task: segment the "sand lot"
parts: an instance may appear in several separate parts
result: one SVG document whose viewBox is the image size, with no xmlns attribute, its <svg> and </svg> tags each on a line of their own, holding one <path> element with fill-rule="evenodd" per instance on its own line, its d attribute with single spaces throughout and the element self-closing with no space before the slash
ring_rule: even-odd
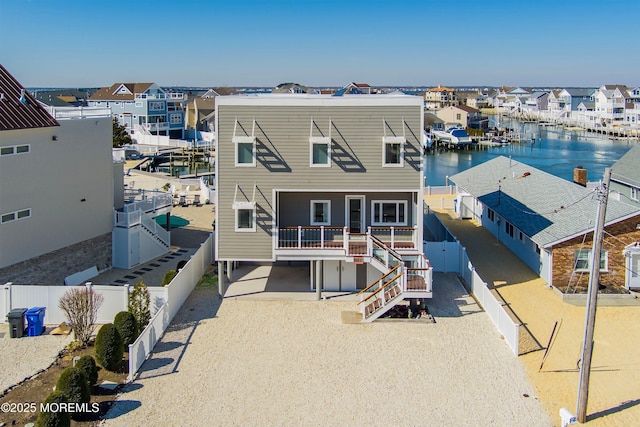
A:
<svg viewBox="0 0 640 427">
<path fill-rule="evenodd" d="M 441 197 L 437 197 L 429 204 L 441 213 L 440 217 L 453 234 L 461 240 L 478 272 L 486 282 L 493 283 L 500 294 L 536 340 L 538 350 L 520 356 L 536 394 L 555 423 L 559 425 L 559 409 L 565 407 L 575 414 L 579 379 L 578 363 L 580 359 L 585 320 L 585 308 L 564 303 L 555 292 L 545 287 L 545 283 L 507 249 L 497 242 L 496 238 L 470 220 L 452 219 L 451 209 L 439 209 L 442 205 Z M 587 413 L 589 426 L 640 426 L 640 329 L 634 326 L 640 322 L 640 306 L 597 306 L 595 338 Z M 543 355 L 556 321 L 559 329 L 540 371 Z"/>
<path fill-rule="evenodd" d="M 157 347 L 153 357 L 144 365 L 139 379 L 124 392 L 104 424 L 113 426 L 174 425 L 269 425 L 296 426 L 300 425 L 435 426 L 552 426 L 534 395 L 520 360 L 514 357 L 487 317 L 452 275 L 439 275 L 430 309 L 437 323 L 378 322 L 371 324 L 342 324 L 341 311 L 356 309 L 355 303 L 331 300 L 317 301 L 226 299 L 222 303 L 212 291 L 194 291 Z"/>
</svg>

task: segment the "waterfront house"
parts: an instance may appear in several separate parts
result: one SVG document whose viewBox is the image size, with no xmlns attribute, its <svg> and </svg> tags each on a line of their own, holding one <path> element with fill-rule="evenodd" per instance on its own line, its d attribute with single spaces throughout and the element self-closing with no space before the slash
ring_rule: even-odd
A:
<svg viewBox="0 0 640 427">
<path fill-rule="evenodd" d="M 465 105 L 458 105 L 456 106 L 451 106 L 441 109 L 436 112 L 437 117 L 448 124 L 458 124 L 466 128 L 483 129 L 488 129 L 488 119 L 486 116 L 482 116 L 481 111 L 472 107 Z"/>
<path fill-rule="evenodd" d="M 599 117 L 602 126 L 609 127 L 622 124 L 624 120 L 626 103 L 625 99 L 627 91 L 627 87 L 620 85 L 603 85 L 594 92 L 595 110 Z"/>
<path fill-rule="evenodd" d="M 568 88 L 560 90 L 559 97 L 563 106 L 563 110 L 569 112 L 576 111 L 581 102 L 585 102 L 594 101 L 594 95 L 595 89 L 589 88 Z"/>
<path fill-rule="evenodd" d="M 426 90 L 424 97 L 425 105 L 426 110 L 436 110 L 455 105 L 459 103 L 454 89 L 439 85 L 436 87 Z"/>
<path fill-rule="evenodd" d="M 56 110 L 50 114 L 6 69 L 0 65 L 0 281 L 54 283 L 61 283 L 63 278 L 57 277 L 55 272 L 62 264 L 72 273 L 95 266 L 101 270 L 111 265 L 111 234 L 113 222 L 114 191 L 122 193 L 122 164 L 114 164 L 112 160 L 112 121 L 109 109 L 73 108 Z M 49 256 L 54 250 L 58 257 Z"/>
<path fill-rule="evenodd" d="M 532 93 L 527 97 L 526 97 L 524 102 L 521 106 L 522 113 L 535 113 L 547 110 L 548 102 L 549 92 L 537 91 Z"/>
<path fill-rule="evenodd" d="M 341 96 L 345 94 L 372 94 L 372 88 L 369 84 L 363 83 L 358 83 L 352 82 L 347 85 L 340 89 L 341 90 L 336 91 L 335 96 Z"/>
<path fill-rule="evenodd" d="M 597 201 L 592 190 L 549 174 L 517 161 L 501 156 L 454 175 L 449 178 L 456 186 L 456 211 L 460 217 L 475 219 L 549 284 L 566 292 L 585 291 L 588 281 L 593 233 L 596 221 Z M 610 196 L 607 207 L 603 249 L 600 258 L 601 268 L 600 283 L 605 286 L 624 287 L 628 277 L 634 274 L 625 267 L 627 262 L 625 251 L 628 246 L 640 240 L 640 207 L 623 203 Z"/>
<path fill-rule="evenodd" d="M 134 138 L 139 134 L 146 135 L 156 135 L 167 136 L 173 139 L 182 139 L 184 135 L 184 108 L 183 104 L 187 96 L 181 92 L 167 92 L 154 83 L 114 83 L 112 86 L 100 89 L 90 96 L 88 101 L 89 106 L 110 108 L 120 124 L 124 126 L 129 134 Z"/>
<path fill-rule="evenodd" d="M 303 94 L 258 94 L 216 97 L 216 119 L 217 145 L 216 168 L 215 252 L 219 263 L 300 261 L 309 268 L 309 287 L 318 291 L 336 291 L 351 292 L 370 286 L 378 290 L 362 307 L 365 318 L 371 320 L 405 297 L 428 298 L 431 294 L 431 270 L 423 254 L 422 233 L 424 150 L 422 139 L 423 121 L 423 103 L 422 98 L 401 94 L 353 95 L 340 96 Z M 219 264 L 219 273 L 225 269 Z"/>
<path fill-rule="evenodd" d="M 278 93 L 303 94 L 317 93 L 317 91 L 306 86 L 296 83 L 281 83 L 271 91 L 275 94 Z"/>
</svg>

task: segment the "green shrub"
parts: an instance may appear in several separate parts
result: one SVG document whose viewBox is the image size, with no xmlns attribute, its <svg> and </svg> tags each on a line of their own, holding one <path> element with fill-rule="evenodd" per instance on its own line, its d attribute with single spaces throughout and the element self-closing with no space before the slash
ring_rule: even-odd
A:
<svg viewBox="0 0 640 427">
<path fill-rule="evenodd" d="M 124 352 L 123 342 L 118 331 L 113 324 L 105 324 L 100 329 L 97 335 L 95 345 L 95 352 L 96 360 L 101 366 L 110 371 L 112 371 L 121 363 Z"/>
<path fill-rule="evenodd" d="M 78 360 L 76 364 L 76 368 L 80 369 L 85 375 L 88 381 L 88 384 L 91 386 L 96 384 L 98 380 L 98 369 L 95 361 L 93 357 L 89 355 L 85 355 Z"/>
<path fill-rule="evenodd" d="M 43 411 L 39 413 L 36 423 L 35 422 L 36 427 L 66 427 L 70 426 L 70 414 L 64 411 L 52 412 L 45 412 Z M 57 390 L 49 394 L 45 399 L 43 403 L 45 404 L 50 403 L 63 403 L 69 401 L 64 392 Z"/>
<path fill-rule="evenodd" d="M 169 284 L 177 274 L 177 271 L 175 270 L 169 270 L 164 276 L 164 277 L 162 281 L 161 286 L 165 286 Z"/>
<path fill-rule="evenodd" d="M 132 313 L 135 317 L 138 330 L 142 331 L 146 327 L 150 320 L 150 294 L 145 284 L 140 280 L 133 288 L 130 294 L 128 307 L 128 311 Z"/>
<path fill-rule="evenodd" d="M 70 403 L 83 404 L 83 403 L 88 404 L 90 401 L 90 387 L 87 378 L 82 370 L 76 367 L 69 367 L 63 371 L 56 384 L 56 390 L 64 394 L 67 399 L 66 401 Z M 71 414 L 72 419 L 73 417 L 80 414 Z"/>
<path fill-rule="evenodd" d="M 122 339 L 125 350 L 128 350 L 128 346 L 133 343 L 138 336 L 138 330 L 135 318 L 133 314 L 127 311 L 123 311 L 116 314 L 114 321 L 114 325 L 120 335 Z"/>
</svg>

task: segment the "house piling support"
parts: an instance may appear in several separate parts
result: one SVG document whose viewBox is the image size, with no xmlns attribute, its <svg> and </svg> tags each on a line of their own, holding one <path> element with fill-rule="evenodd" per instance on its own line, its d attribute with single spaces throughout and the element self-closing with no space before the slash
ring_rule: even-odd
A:
<svg viewBox="0 0 640 427">
<path fill-rule="evenodd" d="M 311 262 L 315 265 L 315 277 L 316 295 L 316 299 L 321 301 L 322 297 L 322 284 L 321 275 L 322 265 L 322 261 L 315 261 Z"/>
<path fill-rule="evenodd" d="M 224 262 L 222 261 L 218 261 L 218 283 L 219 293 L 220 297 L 224 297 L 225 289 L 225 281 Z"/>
<path fill-rule="evenodd" d="M 232 261 L 226 261 L 226 268 L 227 282 L 230 283 L 231 281 L 233 265 Z"/>
</svg>

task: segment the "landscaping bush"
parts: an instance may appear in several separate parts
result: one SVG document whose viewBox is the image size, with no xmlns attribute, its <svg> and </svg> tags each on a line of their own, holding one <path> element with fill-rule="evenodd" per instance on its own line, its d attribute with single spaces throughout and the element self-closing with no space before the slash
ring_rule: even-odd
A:
<svg viewBox="0 0 640 427">
<path fill-rule="evenodd" d="M 150 312 L 149 308 L 150 304 L 150 294 L 145 284 L 141 281 L 134 286 L 129 299 L 128 311 L 134 315 L 139 332 L 142 331 L 148 324 L 150 320 Z"/>
<path fill-rule="evenodd" d="M 113 324 L 105 324 L 100 329 L 97 335 L 95 345 L 95 352 L 96 360 L 101 366 L 110 371 L 112 371 L 121 363 L 124 352 L 123 342 L 118 331 Z"/>
<path fill-rule="evenodd" d="M 133 343 L 138 336 L 138 330 L 135 318 L 133 314 L 127 311 L 123 311 L 116 314 L 114 321 L 114 325 L 121 337 L 123 342 L 124 348 L 128 351 L 128 346 Z"/>
<path fill-rule="evenodd" d="M 98 294 L 90 288 L 73 288 L 67 291 L 59 300 L 58 307 L 65 313 L 67 321 L 73 330 L 75 340 L 81 343 L 81 345 L 86 346 L 95 328 L 94 325 L 96 321 L 98 310 L 102 304 L 104 299 L 102 295 Z"/>
<path fill-rule="evenodd" d="M 88 404 L 90 401 L 90 387 L 87 378 L 82 370 L 76 367 L 69 367 L 63 371 L 56 384 L 56 390 L 64 394 L 67 399 L 66 401 L 70 403 L 83 404 L 83 403 Z M 74 418 L 77 414 L 72 413 L 70 417 Z"/>
<path fill-rule="evenodd" d="M 41 411 L 38 416 L 35 426 L 38 427 L 70 427 L 70 414 L 64 411 L 52 412 L 47 412 Z M 57 390 L 49 394 L 45 399 L 43 403 L 45 404 L 49 403 L 63 403 L 69 401 L 64 392 Z"/>
<path fill-rule="evenodd" d="M 177 271 L 175 270 L 169 270 L 164 276 L 162 281 L 161 286 L 165 286 L 169 284 L 177 274 Z"/>
<path fill-rule="evenodd" d="M 98 380 L 98 369 L 95 361 L 93 357 L 89 355 L 85 355 L 78 360 L 76 364 L 76 368 L 80 369 L 85 375 L 88 381 L 88 384 L 91 386 L 96 384 Z"/>
</svg>

